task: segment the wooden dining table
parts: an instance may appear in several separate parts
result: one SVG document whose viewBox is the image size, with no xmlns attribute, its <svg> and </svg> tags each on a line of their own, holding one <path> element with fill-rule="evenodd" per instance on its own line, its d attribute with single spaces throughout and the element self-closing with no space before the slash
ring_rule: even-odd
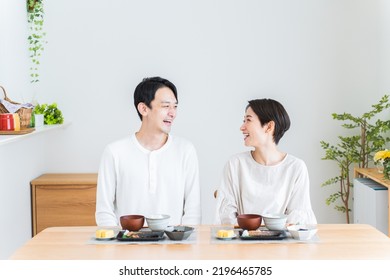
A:
<svg viewBox="0 0 390 280">
<path fill-rule="evenodd" d="M 212 225 L 201 225 L 195 227 L 196 239 L 194 243 L 168 244 L 164 243 L 158 244 L 129 244 L 117 243 L 113 244 L 90 242 L 93 238 L 98 227 L 91 226 L 75 227 L 54 227 L 45 229 L 28 241 L 11 256 L 11 260 L 127 260 L 131 259 L 144 260 L 156 259 L 167 260 L 234 260 L 238 259 L 255 260 L 261 259 L 266 260 L 333 260 L 337 259 L 354 260 L 390 260 L 390 238 L 370 225 L 362 224 L 319 224 L 315 242 L 300 242 L 296 241 L 284 242 L 262 242 L 256 243 L 234 242 L 215 242 L 212 229 L 216 227 Z"/>
</svg>

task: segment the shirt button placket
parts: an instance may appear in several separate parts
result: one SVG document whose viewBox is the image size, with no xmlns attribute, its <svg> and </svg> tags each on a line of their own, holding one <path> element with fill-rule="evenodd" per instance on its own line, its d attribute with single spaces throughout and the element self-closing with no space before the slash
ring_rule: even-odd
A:
<svg viewBox="0 0 390 280">
<path fill-rule="evenodd" d="M 156 174 L 156 160 L 155 156 L 153 152 L 151 152 L 149 156 L 149 192 L 154 194 L 155 192 L 156 194 L 156 185 L 157 181 Z"/>
</svg>

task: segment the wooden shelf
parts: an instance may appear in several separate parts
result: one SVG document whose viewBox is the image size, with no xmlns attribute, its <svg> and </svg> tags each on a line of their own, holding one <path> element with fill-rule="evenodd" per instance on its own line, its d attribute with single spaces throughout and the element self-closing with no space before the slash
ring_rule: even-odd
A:
<svg viewBox="0 0 390 280">
<path fill-rule="evenodd" d="M 355 178 L 360 177 L 365 177 L 369 178 L 386 187 L 389 189 L 390 187 L 390 180 L 384 178 L 384 177 L 383 173 L 379 173 L 377 169 L 378 168 L 355 168 Z"/>
</svg>

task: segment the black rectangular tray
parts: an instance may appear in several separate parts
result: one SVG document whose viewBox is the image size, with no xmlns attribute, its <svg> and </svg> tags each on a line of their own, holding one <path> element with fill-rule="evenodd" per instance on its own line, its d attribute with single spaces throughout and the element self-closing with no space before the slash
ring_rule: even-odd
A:
<svg viewBox="0 0 390 280">
<path fill-rule="evenodd" d="M 264 231 L 264 235 L 248 236 L 242 237 L 243 230 L 240 230 L 239 233 L 240 239 L 243 240 L 282 240 L 286 238 L 287 238 L 287 236 L 286 231 L 282 230 L 281 231 L 269 230 L 261 230 Z"/>
<path fill-rule="evenodd" d="M 145 232 L 141 231 L 137 232 L 137 235 L 140 237 L 123 237 L 125 230 L 121 230 L 118 234 L 116 238 L 119 241 L 135 242 L 142 241 L 157 241 L 162 240 L 166 237 L 164 237 L 164 232 L 162 231 L 157 231 Z"/>
</svg>

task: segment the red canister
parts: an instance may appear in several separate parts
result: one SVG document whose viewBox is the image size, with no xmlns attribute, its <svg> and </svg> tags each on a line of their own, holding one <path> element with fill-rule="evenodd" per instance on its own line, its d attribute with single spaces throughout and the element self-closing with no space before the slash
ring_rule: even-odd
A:
<svg viewBox="0 0 390 280">
<path fill-rule="evenodd" d="M 0 130 L 13 131 L 14 129 L 14 121 L 13 114 L 9 113 L 4 113 L 6 114 L 0 114 Z"/>
</svg>

